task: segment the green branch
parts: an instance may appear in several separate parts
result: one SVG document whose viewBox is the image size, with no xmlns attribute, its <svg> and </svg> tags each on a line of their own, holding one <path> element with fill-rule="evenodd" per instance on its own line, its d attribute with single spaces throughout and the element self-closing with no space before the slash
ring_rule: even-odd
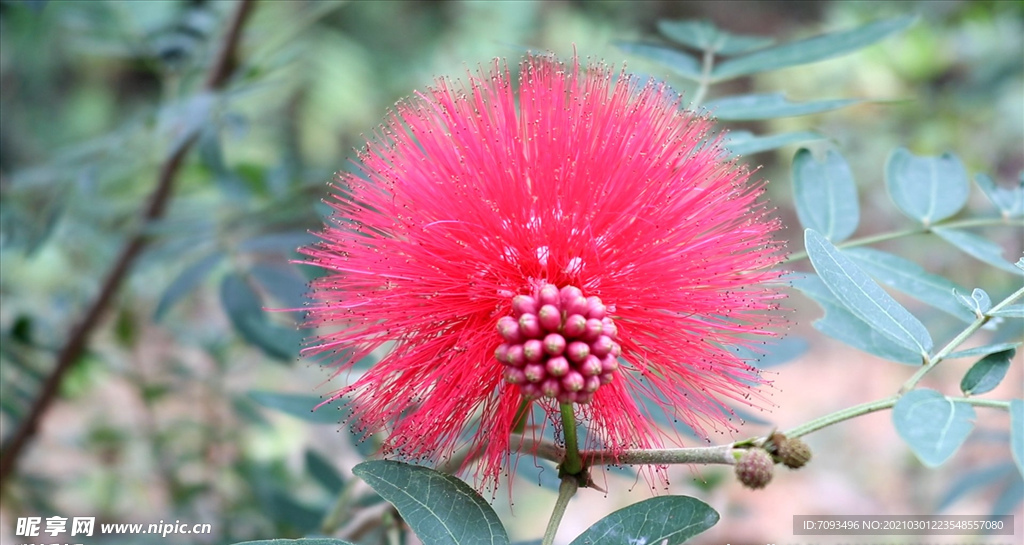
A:
<svg viewBox="0 0 1024 545">
<path fill-rule="evenodd" d="M 565 437 L 566 451 L 561 467 L 565 474 L 572 475 L 577 475 L 581 473 L 583 467 L 578 446 L 576 424 L 573 406 L 573 403 L 562 403 L 560 407 L 563 429 L 563 433 Z"/>
<path fill-rule="evenodd" d="M 929 233 L 935 228 L 939 227 L 946 228 L 963 228 L 989 226 L 1012 225 L 1016 223 L 1004 218 L 981 218 L 941 223 L 928 226 L 922 226 L 914 228 L 855 239 L 834 245 L 838 248 L 847 248 L 867 245 L 908 236 Z M 806 251 L 800 251 L 790 255 L 784 262 L 789 263 L 808 258 Z"/>
<path fill-rule="evenodd" d="M 556 533 L 571 498 L 578 489 L 578 482 L 577 478 L 571 475 L 567 475 L 562 478 L 556 503 L 547 527 L 545 531 L 541 545 L 553 545 Z"/>
</svg>

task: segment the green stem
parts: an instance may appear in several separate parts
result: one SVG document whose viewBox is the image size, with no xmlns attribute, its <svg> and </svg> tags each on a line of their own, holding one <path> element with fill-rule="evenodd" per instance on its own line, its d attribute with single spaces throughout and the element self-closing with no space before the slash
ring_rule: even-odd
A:
<svg viewBox="0 0 1024 545">
<path fill-rule="evenodd" d="M 714 65 L 714 56 L 715 52 L 712 48 L 704 51 L 702 62 L 702 70 L 700 79 L 692 101 L 690 105 L 690 110 L 696 110 L 702 103 L 712 82 L 711 76 L 711 72 Z"/>
<path fill-rule="evenodd" d="M 547 527 L 545 531 L 541 545 L 552 545 L 559 526 L 571 498 L 578 489 L 578 482 L 575 476 L 567 475 L 562 478 L 556 503 Z"/>
<path fill-rule="evenodd" d="M 836 248 L 847 248 L 861 246 L 913 235 L 930 233 L 935 227 L 952 228 L 961 228 L 1006 225 L 1011 225 L 1015 223 L 1003 218 L 977 218 L 975 219 L 956 221 L 928 226 L 922 226 L 914 228 L 855 239 L 837 244 Z M 784 262 L 788 263 L 808 258 L 806 251 L 792 253 Z"/>
<path fill-rule="evenodd" d="M 566 448 L 564 460 L 561 465 L 561 469 L 568 475 L 577 475 L 581 472 L 583 468 L 578 445 L 576 424 L 574 412 L 572 403 L 564 403 L 560 405 L 561 417 Z"/>
<path fill-rule="evenodd" d="M 786 437 L 793 438 L 799 437 L 837 423 L 853 418 L 881 410 L 889 409 L 893 407 L 901 396 L 895 395 L 890 397 L 854 406 L 820 417 L 809 422 L 805 423 L 785 432 Z"/>
<path fill-rule="evenodd" d="M 937 353 L 929 358 L 926 364 L 919 368 L 917 372 L 900 387 L 901 394 L 913 389 L 920 380 L 938 364 L 991 319 L 991 315 L 1005 307 L 1024 295 L 1024 288 L 1021 288 L 989 309 L 987 313 L 978 317 Z"/>
</svg>

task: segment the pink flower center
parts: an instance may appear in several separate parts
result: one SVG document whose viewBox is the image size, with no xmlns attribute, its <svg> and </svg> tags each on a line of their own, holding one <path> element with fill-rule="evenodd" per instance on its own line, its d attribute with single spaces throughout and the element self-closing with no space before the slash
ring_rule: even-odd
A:
<svg viewBox="0 0 1024 545">
<path fill-rule="evenodd" d="M 504 377 L 509 384 L 518 385 L 523 395 L 529 398 L 549 397 L 561 403 L 589 403 L 599 387 L 612 381 L 619 366 L 617 358 L 622 352 L 617 341 L 617 329 L 600 298 L 595 296 L 585 297 L 580 289 L 570 285 L 560 289 L 550 283 L 541 287 L 532 295 L 516 295 L 512 301 L 513 315 L 500 318 L 496 328 L 505 341 L 495 351 L 495 358 L 505 366 Z"/>
</svg>

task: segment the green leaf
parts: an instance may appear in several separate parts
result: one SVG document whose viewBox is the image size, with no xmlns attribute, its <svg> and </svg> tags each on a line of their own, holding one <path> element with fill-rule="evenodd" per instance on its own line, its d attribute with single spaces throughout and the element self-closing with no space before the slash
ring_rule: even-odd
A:
<svg viewBox="0 0 1024 545">
<path fill-rule="evenodd" d="M 934 227 L 932 230 L 935 234 L 974 258 L 1008 272 L 1019 275 L 1024 274 L 1024 270 L 1019 269 L 1002 257 L 1002 247 L 984 238 L 969 232 L 951 228 L 941 227 Z"/>
<path fill-rule="evenodd" d="M 992 316 L 1008 318 L 1024 318 L 1024 304 L 1016 304 L 1012 305 L 1008 305 L 997 311 L 989 314 Z"/>
<path fill-rule="evenodd" d="M 224 308 L 236 330 L 250 343 L 260 348 L 269 356 L 282 361 L 289 361 L 297 358 L 303 334 L 299 331 L 278 326 L 269 322 L 262 308 L 259 295 L 249 284 L 245 278 L 235 272 L 224 276 L 221 287 L 221 300 Z"/>
<path fill-rule="evenodd" d="M 593 525 L 572 541 L 570 545 L 611 545 L 634 544 L 670 545 L 680 544 L 714 526 L 720 518 L 718 513 L 708 505 L 695 498 L 684 496 L 667 496 L 647 499 L 611 513 Z"/>
<path fill-rule="evenodd" d="M 965 168 L 957 156 L 947 153 L 937 157 L 918 157 L 903 148 L 898 148 L 891 153 L 885 168 L 886 187 L 893 201 L 903 213 L 927 226 L 954 215 L 966 204 L 969 192 L 969 182 Z"/>
<path fill-rule="evenodd" d="M 1017 348 L 1023 343 L 1017 342 L 1013 343 L 1001 343 L 977 347 L 961 351 L 955 352 L 947 356 L 946 359 L 954 359 L 981 356 Z"/>
<path fill-rule="evenodd" d="M 963 307 L 954 295 L 954 290 L 966 291 L 962 287 L 940 276 L 929 273 L 913 262 L 891 254 L 870 248 L 859 247 L 842 249 L 842 252 L 851 258 L 869 274 L 882 283 L 969 323 L 975 320 L 974 313 Z"/>
<path fill-rule="evenodd" d="M 338 539 L 326 538 L 307 538 L 303 539 L 277 539 L 239 542 L 232 545 L 354 545 L 350 542 Z"/>
<path fill-rule="evenodd" d="M 708 102 L 703 107 L 719 120 L 758 120 L 807 115 L 841 108 L 863 101 L 855 99 L 838 99 L 796 103 L 788 101 L 782 93 L 731 96 Z"/>
<path fill-rule="evenodd" d="M 813 266 L 824 283 L 842 304 L 856 316 L 881 333 L 902 346 L 918 351 L 925 356 L 933 346 L 932 339 L 923 324 L 890 296 L 850 259 L 813 229 L 807 229 L 805 233 L 805 246 Z"/>
<path fill-rule="evenodd" d="M 1010 439 L 1012 456 L 1022 476 L 1024 476 L 1024 400 L 1020 399 L 1014 399 L 1010 401 L 1011 435 Z"/>
<path fill-rule="evenodd" d="M 629 42 L 613 42 L 623 52 L 651 60 L 666 66 L 677 74 L 689 80 L 697 81 L 701 79 L 701 70 L 699 61 L 690 54 L 668 47 L 652 44 Z"/>
<path fill-rule="evenodd" d="M 974 364 L 963 377 L 960 384 L 961 391 L 966 395 L 977 395 L 989 392 L 997 387 L 1008 371 L 1010 364 L 1010 360 L 1016 352 L 1015 348 L 1005 351 L 989 354 Z"/>
<path fill-rule="evenodd" d="M 725 61 L 713 68 L 712 77 L 716 80 L 723 80 L 741 76 L 815 62 L 844 55 L 863 48 L 907 28 L 915 21 L 917 17 L 901 17 L 875 22 L 850 30 L 831 33 L 762 49 L 746 55 Z"/>
<path fill-rule="evenodd" d="M 337 495 L 341 490 L 344 484 L 344 480 L 332 464 L 322 456 L 315 451 L 307 449 L 305 453 L 305 460 L 307 470 L 310 474 L 325 490 L 333 495 Z"/>
<path fill-rule="evenodd" d="M 728 149 L 731 155 L 736 156 L 750 155 L 779 148 L 788 145 L 798 143 L 824 139 L 822 135 L 812 131 L 801 131 L 759 136 L 754 135 L 748 131 L 728 131 L 723 143 L 724 147 Z"/>
<path fill-rule="evenodd" d="M 970 310 L 974 317 L 981 317 L 990 310 L 992 305 L 990 296 L 983 290 L 979 288 L 975 288 L 969 297 L 961 294 L 955 289 L 953 293 L 960 304 L 964 307 Z"/>
<path fill-rule="evenodd" d="M 774 40 L 766 37 L 737 35 L 721 30 L 709 21 L 701 20 L 660 20 L 657 24 L 658 30 L 667 38 L 680 44 L 702 51 L 710 51 L 725 55 L 733 55 L 766 47 L 772 44 Z"/>
<path fill-rule="evenodd" d="M 952 401 L 937 391 L 929 389 L 916 389 L 904 394 L 893 408 L 893 420 L 896 430 L 903 440 L 907 443 L 924 465 L 932 468 L 937 467 L 949 459 L 961 445 L 973 429 L 975 414 L 974 407 L 965 403 Z"/>
<path fill-rule="evenodd" d="M 312 423 L 321 424 L 338 424 L 340 419 L 338 411 L 327 406 L 315 409 L 324 399 L 318 396 L 299 394 L 292 394 L 262 391 L 250 391 L 247 395 L 257 403 L 265 407 L 272 408 Z"/>
<path fill-rule="evenodd" d="M 180 300 L 197 288 L 222 259 L 226 255 L 222 252 L 217 251 L 202 258 L 184 269 L 171 283 L 161 296 L 153 316 L 154 321 L 159 321 Z"/>
<path fill-rule="evenodd" d="M 1011 218 L 1018 218 L 1024 216 L 1024 172 L 1019 180 L 1017 186 L 1011 189 L 1004 188 L 997 185 L 992 178 L 984 174 L 979 173 L 975 177 L 975 181 L 989 199 L 1001 213 L 1004 217 Z"/>
<path fill-rule="evenodd" d="M 810 275 L 793 279 L 793 285 L 821 306 L 825 312 L 824 317 L 814 322 L 813 326 L 822 333 L 855 348 L 887 360 L 912 365 L 919 366 L 923 363 L 922 355 L 915 351 L 905 348 L 877 332 L 869 325 L 848 311 L 845 307 L 831 292 L 817 276 Z"/>
<path fill-rule="evenodd" d="M 354 467 L 353 473 L 360 477 L 378 493 L 395 506 L 424 545 L 482 545 L 509 544 L 509 539 L 497 515 L 491 508 L 469 485 L 454 477 L 428 468 L 391 461 L 366 461 Z"/>
<path fill-rule="evenodd" d="M 818 162 L 808 149 L 800 149 L 793 158 L 792 174 L 797 212 L 802 225 L 820 232 L 830 241 L 837 243 L 849 237 L 855 230 L 859 221 L 859 210 L 856 186 L 848 164 L 838 152 L 829 150 L 823 162 Z"/>
<path fill-rule="evenodd" d="M 261 263 L 252 266 L 250 272 L 255 280 L 277 300 L 291 309 L 302 309 L 309 300 L 305 295 L 310 291 L 306 280 L 296 268 L 287 264 L 277 264 L 273 265 Z"/>
</svg>

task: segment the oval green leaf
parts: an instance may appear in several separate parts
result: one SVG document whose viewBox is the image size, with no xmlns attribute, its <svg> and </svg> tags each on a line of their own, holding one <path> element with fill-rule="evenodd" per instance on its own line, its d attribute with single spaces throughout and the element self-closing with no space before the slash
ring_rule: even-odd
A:
<svg viewBox="0 0 1024 545">
<path fill-rule="evenodd" d="M 1014 349 L 1023 344 L 1019 342 L 1013 342 L 1011 343 L 1000 343 L 982 346 L 955 352 L 946 357 L 946 359 L 952 359 L 982 356 L 998 352 Z"/>
<path fill-rule="evenodd" d="M 719 514 L 707 504 L 695 498 L 684 496 L 667 496 L 648 499 L 613 512 L 596 523 L 572 541 L 570 545 L 615 545 L 630 544 L 673 545 L 680 544 L 714 526 L 719 521 Z"/>
<path fill-rule="evenodd" d="M 807 115 L 841 108 L 862 101 L 854 99 L 838 99 L 807 102 L 789 102 L 781 92 L 771 94 L 756 94 L 731 96 L 708 102 L 703 106 L 715 117 L 720 120 L 758 120 Z"/>
<path fill-rule="evenodd" d="M 725 55 L 733 55 L 767 47 L 775 41 L 767 37 L 737 35 L 719 29 L 712 22 L 703 20 L 661 20 L 656 24 L 660 33 L 670 40 L 701 51 L 710 51 Z"/>
<path fill-rule="evenodd" d="M 837 243 L 851 236 L 859 223 L 859 210 L 856 186 L 848 164 L 838 152 L 829 150 L 823 162 L 817 161 L 809 150 L 801 149 L 794 155 L 792 170 L 796 206 L 799 219 L 803 226 L 820 232 L 830 241 Z"/>
<path fill-rule="evenodd" d="M 822 135 L 812 131 L 800 131 L 768 135 L 755 135 L 747 131 L 730 131 L 724 139 L 723 144 L 733 156 L 745 156 L 776 149 L 787 145 L 823 139 Z"/>
<path fill-rule="evenodd" d="M 1015 348 L 1005 351 L 989 354 L 974 364 L 962 378 L 960 386 L 962 392 L 966 395 L 977 395 L 986 393 L 997 387 L 1005 376 L 1010 366 L 1010 360 L 1016 352 Z"/>
<path fill-rule="evenodd" d="M 805 233 L 805 247 L 812 264 L 822 281 L 842 304 L 852 313 L 880 333 L 904 347 L 915 350 L 925 356 L 933 346 L 931 336 L 921 322 L 877 285 L 868 275 L 820 234 L 812 229 L 807 229 Z"/>
<path fill-rule="evenodd" d="M 711 71 L 713 79 L 720 80 L 814 62 L 836 57 L 856 51 L 883 39 L 910 26 L 917 18 L 912 16 L 878 21 L 850 30 L 826 34 L 759 50 L 749 54 L 722 62 Z"/>
<path fill-rule="evenodd" d="M 974 258 L 1008 272 L 1019 275 L 1024 274 L 1024 271 L 1002 257 L 1003 249 L 995 243 L 972 233 L 957 229 L 942 227 L 934 227 L 931 231 L 946 241 Z"/>
<path fill-rule="evenodd" d="M 616 46 L 625 53 L 639 56 L 666 66 L 682 77 L 695 81 L 700 80 L 701 76 L 700 64 L 696 58 L 687 53 L 663 46 L 652 44 L 633 42 L 615 42 Z"/>
<path fill-rule="evenodd" d="M 869 325 L 849 312 L 822 282 L 817 276 L 809 275 L 792 279 L 794 286 L 821 306 L 825 312 L 825 316 L 813 323 L 814 328 L 826 335 L 860 350 L 890 361 L 918 366 L 923 363 L 922 355 L 915 351 L 905 348 L 877 332 Z"/>
<path fill-rule="evenodd" d="M 976 317 L 974 313 L 963 306 L 954 295 L 954 290 L 966 291 L 964 288 L 940 276 L 929 273 L 915 263 L 892 254 L 864 247 L 842 249 L 844 254 L 851 258 L 869 274 L 882 283 L 969 323 L 974 321 Z"/>
<path fill-rule="evenodd" d="M 937 467 L 949 459 L 961 445 L 973 429 L 975 414 L 974 407 L 965 403 L 953 401 L 936 391 L 928 389 L 917 389 L 908 392 L 900 398 L 894 407 L 892 416 L 895 428 L 902 439 L 907 443 L 923 464 L 929 467 Z"/>
<path fill-rule="evenodd" d="M 954 215 L 966 204 L 969 192 L 969 182 L 964 165 L 955 155 L 947 153 L 937 157 L 922 157 L 916 156 L 904 148 L 898 148 L 890 155 L 885 168 L 886 187 L 893 201 L 903 213 L 927 226 Z"/>
<path fill-rule="evenodd" d="M 1011 189 L 998 186 L 992 178 L 984 174 L 979 173 L 975 177 L 975 181 L 989 199 L 997 208 L 1004 217 L 1009 218 L 1018 218 L 1024 216 L 1024 175 L 1023 173 L 1016 186 Z"/>
<path fill-rule="evenodd" d="M 341 419 L 338 411 L 334 408 L 327 406 L 315 409 L 324 399 L 318 396 L 261 391 L 249 391 L 248 396 L 260 405 L 277 410 L 312 423 L 321 424 L 338 424 Z"/>
<path fill-rule="evenodd" d="M 267 355 L 280 361 L 289 361 L 297 358 L 303 335 L 300 331 L 285 328 L 269 322 L 262 307 L 259 294 L 252 288 L 244 277 L 236 273 L 225 275 L 221 285 L 221 298 L 222 304 L 235 329 L 248 342 L 258 347 Z"/>
<path fill-rule="evenodd" d="M 497 545 L 510 543 L 507 535 L 495 512 L 469 485 L 453 476 L 423 467 L 392 461 L 377 460 L 361 463 L 353 469 L 354 474 L 360 477 L 378 493 L 395 506 L 424 545 Z"/>
<path fill-rule="evenodd" d="M 1022 476 L 1024 476 L 1024 400 L 1020 399 L 1012 399 L 1010 403 L 1011 429 L 1011 450 L 1012 456 Z"/>
</svg>

